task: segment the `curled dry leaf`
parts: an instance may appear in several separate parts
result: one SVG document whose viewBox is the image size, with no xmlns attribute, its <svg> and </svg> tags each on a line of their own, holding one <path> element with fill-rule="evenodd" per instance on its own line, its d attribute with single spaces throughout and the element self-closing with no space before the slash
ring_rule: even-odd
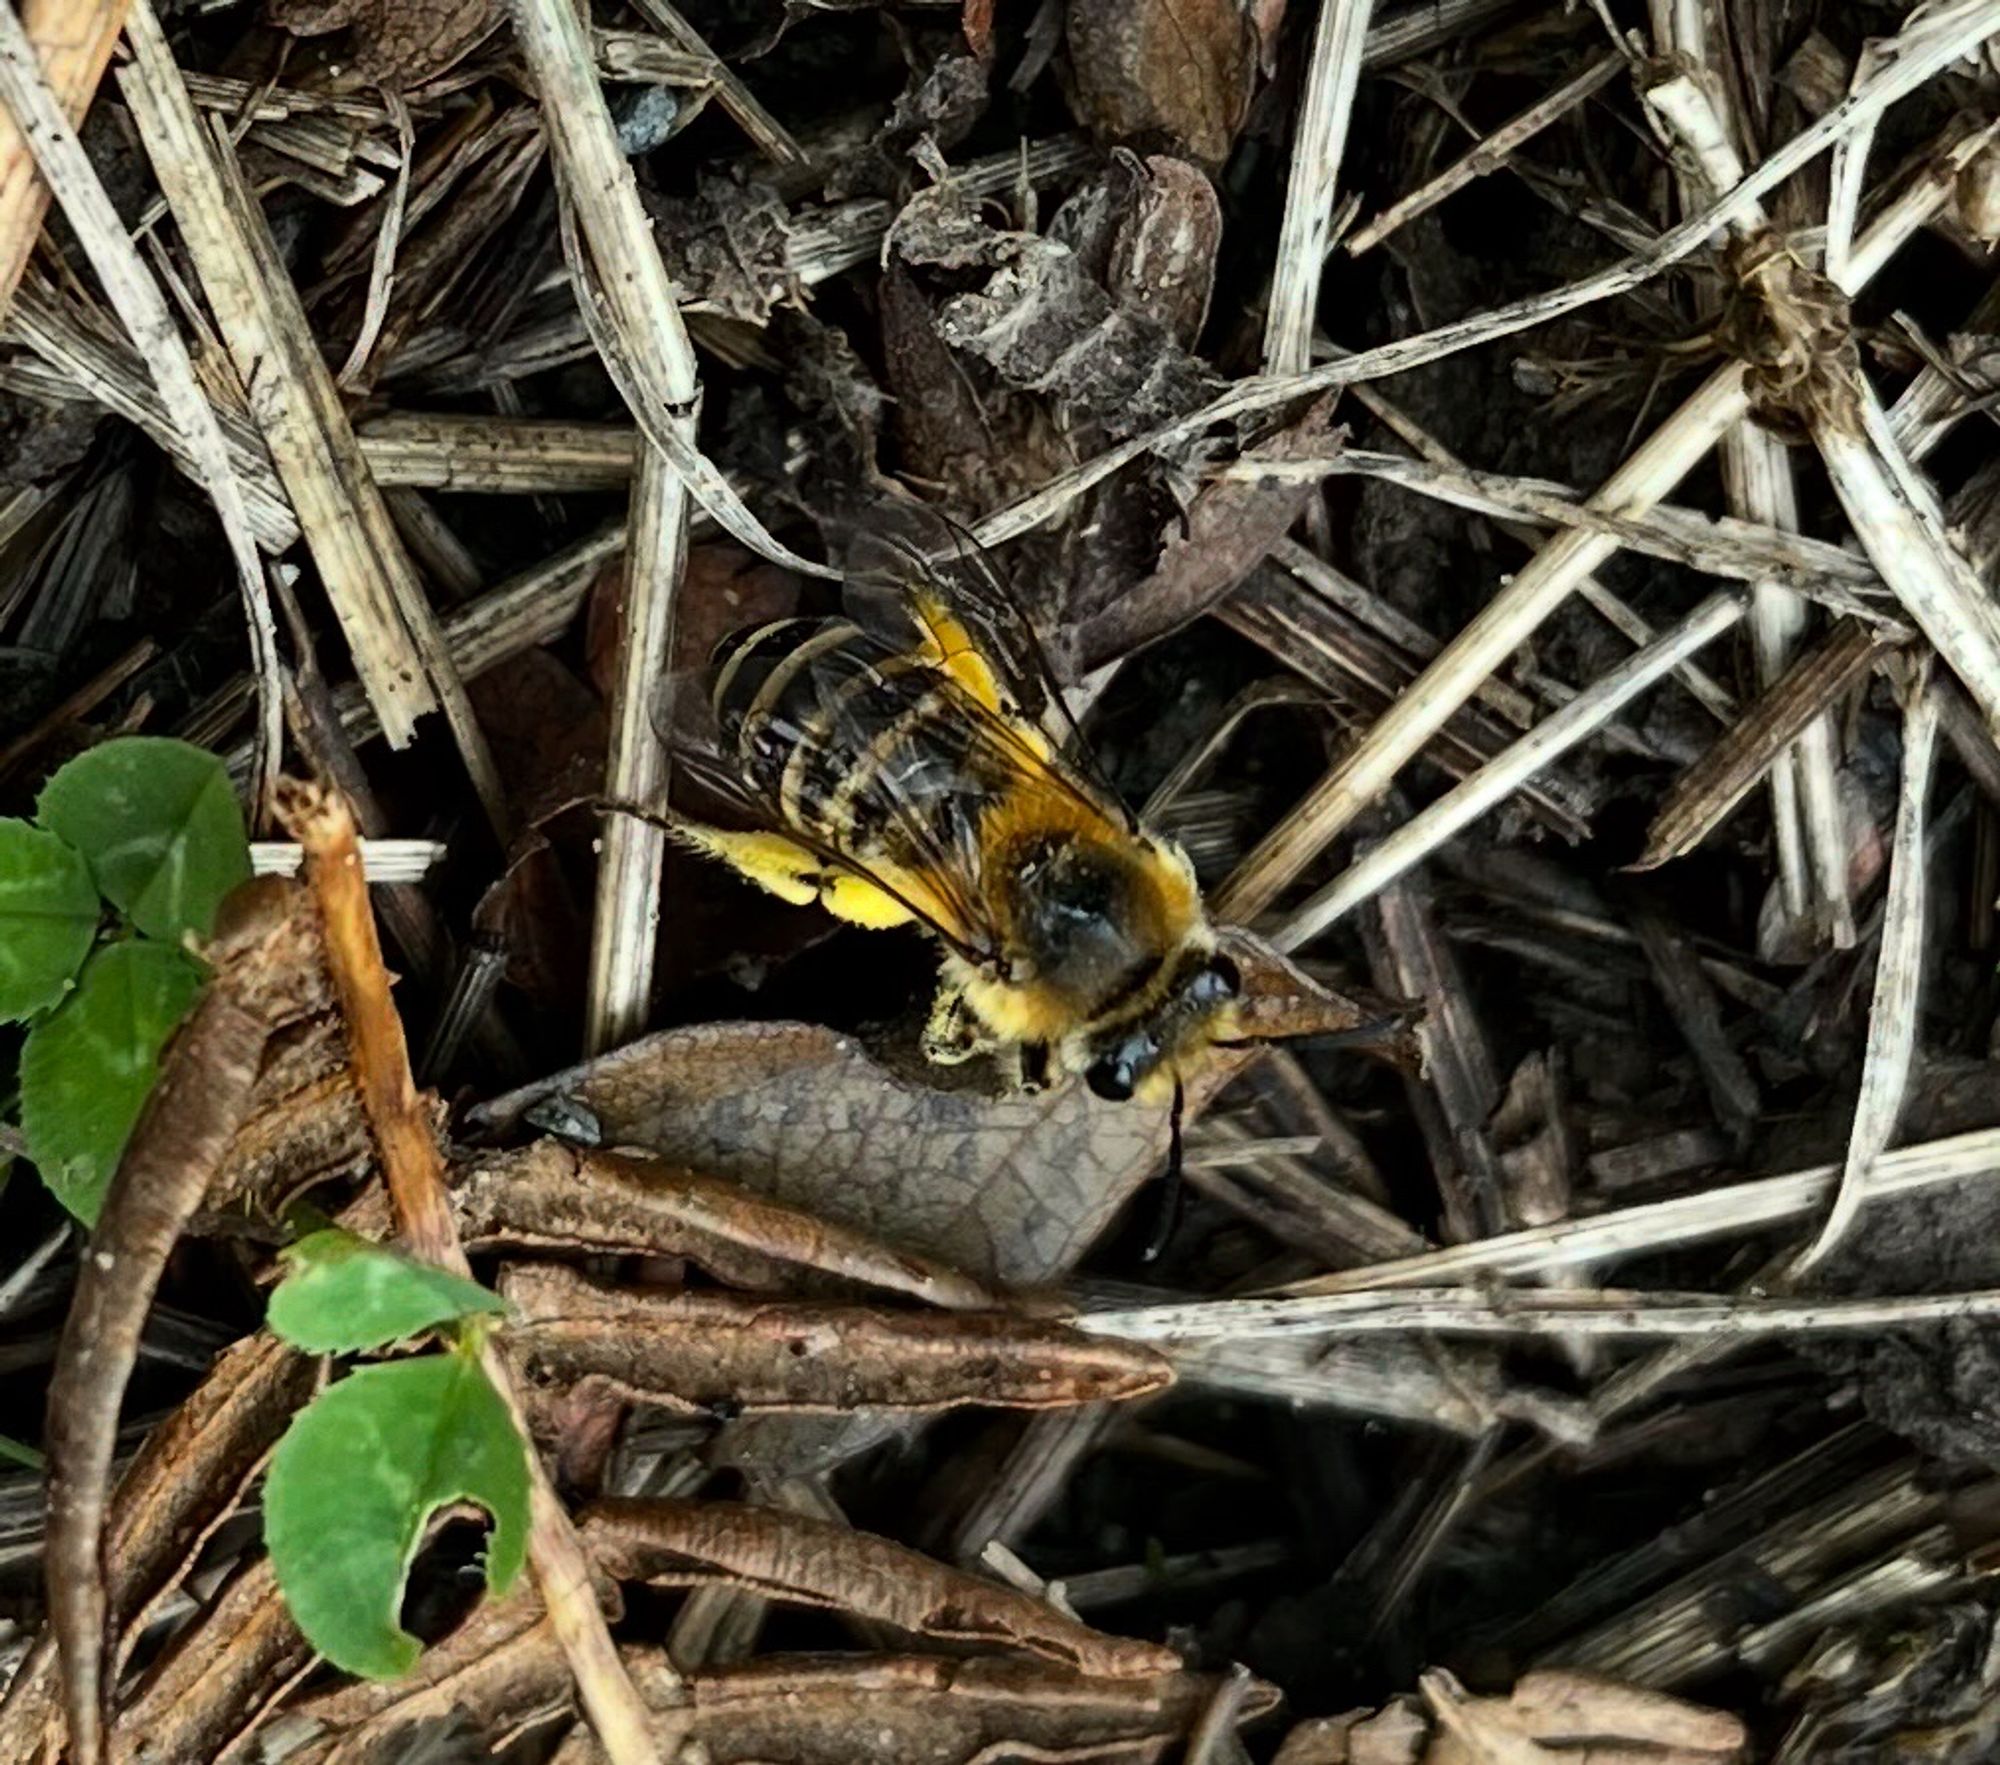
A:
<svg viewBox="0 0 2000 1765">
<path fill-rule="evenodd" d="M 1213 289 L 1222 229 L 1221 206 L 1209 177 L 1183 160 L 1160 154 L 1142 156 L 1117 148 L 1100 174 L 1086 182 L 1066 201 L 1051 222 L 1050 236 L 1070 246 L 1117 306 L 1156 321 L 1181 348 L 1192 350 L 1201 333 Z"/>
<path fill-rule="evenodd" d="M 741 1586 L 776 1600 L 840 1610 L 880 1621 L 911 1634 L 1015 1648 L 1066 1664 L 1083 1673 L 1116 1679 L 1176 1673 L 1180 1657 L 1161 1645 L 1104 1635 L 1022 1592 L 951 1569 L 893 1542 L 821 1519 L 733 1503 L 699 1503 L 659 1499 L 603 1501 L 586 1510 L 579 1530 L 598 1564 L 618 1579 L 668 1587 L 722 1583 Z"/>
<path fill-rule="evenodd" d="M 300 1193 L 323 1183 L 360 1174 L 372 1161 L 373 1149 L 347 1057 L 344 1030 L 328 996 L 326 1008 L 279 1033 L 267 1043 L 264 1064 L 252 1093 L 248 1116 L 234 1136 L 192 1226 L 195 1231 L 242 1229 L 246 1221 L 271 1222 Z"/>
<path fill-rule="evenodd" d="M 1563 1668 L 1525 1674 L 1506 1697 L 1473 1698 L 1443 1671 L 1423 1675 L 1427 1716 L 1414 1699 L 1399 1699 L 1375 1712 L 1361 1711 L 1300 1722 L 1281 1745 L 1273 1765 L 1603 1765 L 1724 1765 L 1741 1758 L 1748 1732 L 1736 1717 L 1660 1693 Z"/>
<path fill-rule="evenodd" d="M 314 1364 L 275 1339 L 259 1335 L 226 1348 L 180 1408 L 150 1434 L 114 1491 L 105 1544 L 108 1604 L 113 1628 L 132 1630 L 140 1614 L 168 1588 L 212 1530 L 236 1508 L 240 1493 L 312 1389 Z M 35 1765 L 53 1759 L 58 1746 L 56 1653 L 45 1632 L 14 1677 L 0 1711 L 0 1758 Z"/>
<path fill-rule="evenodd" d="M 483 1602 L 449 1635 L 427 1649 L 410 1674 L 394 1681 L 357 1681 L 294 1704 L 293 1713 L 322 1727 L 325 1732 L 292 1758 L 295 1765 L 317 1765 L 336 1758 L 344 1765 L 391 1765 L 410 1756 L 410 1731 L 424 1723 L 448 1721 L 459 1712 L 473 1714 L 486 1734 L 499 1735 L 571 1702 L 573 1687 L 567 1663 L 531 1581 L 524 1577 L 503 1600 Z M 607 1582 L 604 1594 L 616 1599 Z"/>
<path fill-rule="evenodd" d="M 266 11 L 272 23 L 298 36 L 314 36 L 351 28 L 350 46 L 341 58 L 345 76 L 352 85 L 386 84 L 396 89 L 410 89 L 450 69 L 493 31 L 501 17 L 500 0 L 268 0 Z"/>
<path fill-rule="evenodd" d="M 700 1411 L 769 1409 L 814 1412 L 941 1409 L 969 1404 L 1036 1409 L 1130 1400 L 1171 1383 L 1171 1364 L 1150 1351 L 1004 1312 L 915 1312 L 855 1304 L 769 1301 L 713 1292 L 647 1293 L 599 1284 L 555 1267 L 517 1267 L 501 1285 L 525 1317 L 509 1334 L 509 1346 L 529 1380 L 554 1386 L 603 1381 L 627 1398 Z"/>
<path fill-rule="evenodd" d="M 546 1140 L 519 1152 L 492 1155 L 459 1171 L 453 1199 L 463 1238 L 470 1249 L 504 1246 L 686 1257 L 730 1284 L 765 1289 L 782 1287 L 804 1268 L 950 1308 L 991 1305 L 990 1291 L 953 1268 L 765 1198 L 732 1183 L 639 1155 L 587 1151 Z"/>
<path fill-rule="evenodd" d="M 1471 1698 L 1450 1674 L 1438 1670 L 1423 1675 L 1422 1688 L 1436 1727 L 1422 1765 L 1555 1765 L 1558 1760 L 1644 1758 L 1666 1765 L 1721 1765 L 1741 1758 L 1748 1736 L 1738 1718 L 1661 1693 L 1570 1670 L 1554 1669 L 1526 1674 L 1506 1697 Z"/>
<path fill-rule="evenodd" d="M 311 1662 L 314 1652 L 291 1618 L 268 1558 L 257 1558 L 241 1568 L 195 1619 L 175 1636 L 164 1658 L 149 1671 L 142 1692 L 120 1716 L 111 1736 L 113 1765 L 142 1765 L 165 1760 L 221 1760 L 260 1718 L 273 1686 L 284 1684 Z"/>
<path fill-rule="evenodd" d="M 954 272 L 983 269 L 989 273 L 978 288 L 944 298 L 934 317 L 937 334 L 952 347 L 985 362 L 1008 387 L 1053 396 L 1075 416 L 1089 417 L 1116 439 L 1198 407 L 1221 386 L 1212 369 L 1182 348 L 1162 321 L 1114 300 L 1077 252 L 1059 236 L 994 229 L 964 193 L 942 184 L 913 197 L 890 227 L 887 250 L 900 263 Z"/>
<path fill-rule="evenodd" d="M 1069 59 L 1079 112 L 1098 134 L 1127 140 L 1162 136 L 1201 162 L 1218 165 L 1227 155 L 1246 115 L 1257 72 L 1259 45 L 1240 0 L 1075 0 L 1066 13 Z"/>
<path fill-rule="evenodd" d="M 1064 1762 L 1154 1760 L 1185 1735 L 1216 1687 L 1213 1677 L 1184 1672 L 1145 1678 L 1090 1678 L 1034 1660 L 876 1656 L 861 1658 L 777 1657 L 693 1674 L 685 1684 L 694 1709 L 690 1737 L 705 1747 L 712 1765 L 746 1765 L 775 1759 L 798 1765 L 969 1765 L 1014 1758 Z M 1241 1713 L 1246 1722 L 1269 1713 L 1278 1700 L 1272 1687 L 1254 1681 Z M 635 1680 L 650 1699 L 661 1656 L 635 1653 L 630 1661 Z"/>
<path fill-rule="evenodd" d="M 778 1022 L 704 1025 L 660 1033 L 473 1111 L 478 1125 L 508 1125 L 536 1105 L 557 1105 L 593 1123 L 605 1143 L 643 1147 L 686 1169 L 741 1182 L 748 1189 L 878 1240 L 939 1258 L 1002 1285 L 1035 1285 L 1065 1273 L 1166 1154 L 1166 1110 L 1098 1101 L 1080 1084 L 1034 1094 L 993 1095 L 932 1084 L 937 1068 L 909 1077 L 890 1070 L 852 1038 L 818 1026 Z M 1240 1067 L 1245 1055 L 1223 1053 L 1189 1087 L 1188 1109 L 1197 1113 Z"/>
<path fill-rule="evenodd" d="M 1226 478 L 1204 485 L 1165 545 L 1153 572 L 1113 603 L 1086 620 L 1071 639 L 1078 674 L 1115 660 L 1194 621 L 1233 590 L 1295 523 L 1317 492 L 1312 485 L 1273 479 Z M 1334 394 L 1316 400 L 1301 418 L 1248 451 L 1252 459 L 1305 458 L 1329 450 Z"/>
</svg>

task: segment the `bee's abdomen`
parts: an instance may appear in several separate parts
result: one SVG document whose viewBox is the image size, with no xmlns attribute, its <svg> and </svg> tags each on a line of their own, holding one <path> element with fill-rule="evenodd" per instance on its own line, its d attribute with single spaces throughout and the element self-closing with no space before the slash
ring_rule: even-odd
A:
<svg viewBox="0 0 2000 1765">
<path fill-rule="evenodd" d="M 957 697 L 949 682 L 919 654 L 891 650 L 879 637 L 848 620 L 797 618 L 770 623 L 726 641 L 718 650 L 711 706 L 729 757 L 794 827 L 850 852 L 919 845 L 963 831 L 947 824 L 963 817 L 991 786 L 979 780 Z"/>
</svg>

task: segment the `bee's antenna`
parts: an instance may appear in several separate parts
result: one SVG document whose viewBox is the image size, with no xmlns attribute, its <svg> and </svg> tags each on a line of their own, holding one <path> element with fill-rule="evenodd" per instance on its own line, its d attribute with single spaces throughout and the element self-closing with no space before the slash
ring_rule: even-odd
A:
<svg viewBox="0 0 2000 1765">
<path fill-rule="evenodd" d="M 1183 1147 L 1184 1089 L 1180 1076 L 1176 1071 L 1169 1120 L 1170 1136 L 1167 1163 L 1162 1178 L 1163 1188 L 1158 1201 L 1152 1232 L 1141 1256 L 1142 1264 L 1151 1265 L 1160 1259 L 1179 1227 L 1184 1211 Z"/>
</svg>

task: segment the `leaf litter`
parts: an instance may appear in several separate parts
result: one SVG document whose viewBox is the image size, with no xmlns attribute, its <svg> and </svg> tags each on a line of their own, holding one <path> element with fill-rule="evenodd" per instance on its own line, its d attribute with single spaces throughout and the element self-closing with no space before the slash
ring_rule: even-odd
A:
<svg viewBox="0 0 2000 1765">
<path fill-rule="evenodd" d="M 445 1735 L 522 1759 L 1284 1761 L 1984 1758 L 2000 1716 L 1993 1638 L 1993 1100 L 1999 759 L 1992 708 L 1989 218 L 1998 17 L 1974 0 L 1915 12 L 1136 2 L 793 8 L 557 1 L 131 10 L 133 61 L 103 81 L 125 7 L 88 8 L 101 53 L 20 9 L 88 158 L 45 153 L 56 225 L 20 142 L 0 143 L 0 783 L 19 814 L 68 754 L 179 733 L 232 755 L 240 781 L 287 718 L 293 768 L 338 781 L 366 832 L 437 840 L 446 858 L 416 886 L 324 870 L 312 928 L 268 961 L 286 1003 L 226 1050 L 227 960 L 163 1067 L 94 1236 L 65 1245 L 54 1201 L 17 1166 L 1 1432 L 52 1449 L 47 1530 L 29 1518 L 2 1555 L 17 1610 L 0 1755 L 391 1760 Z M 861 524 L 993 540 L 1100 763 L 1186 849 L 1232 929 L 1248 1036 L 1187 1086 L 1182 1201 L 1161 1197 L 1165 1112 L 928 1065 L 916 1048 L 933 964 L 918 942 L 788 909 L 603 814 L 605 780 L 660 788 L 632 657 L 697 667 L 730 631 L 832 601 L 810 577 Z M 451 1510 L 425 1529 L 402 1622 L 428 1646 L 407 1679 L 363 1684 L 312 1662 L 248 1520 L 262 1465 L 319 1374 L 257 1327 L 275 1251 L 330 1219 L 497 1288 L 496 1377 L 540 1447 L 535 1572 L 505 1599 L 465 1609 L 476 1529 Z M 113 314 L 175 313 L 212 421 Z M 283 635 L 247 632 L 226 590 L 260 547 Z M 144 853 L 121 890 L 148 901 L 188 880 Z M 39 1515 L 33 1472 L 0 1471 L 0 1504 Z"/>
</svg>

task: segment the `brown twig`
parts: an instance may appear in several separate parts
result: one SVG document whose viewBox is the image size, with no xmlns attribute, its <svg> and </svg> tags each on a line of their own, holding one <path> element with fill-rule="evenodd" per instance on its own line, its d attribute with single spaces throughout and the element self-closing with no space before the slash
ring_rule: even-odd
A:
<svg viewBox="0 0 2000 1765">
<path fill-rule="evenodd" d="M 345 1017 L 354 1067 L 399 1230 L 413 1254 L 454 1272 L 470 1274 L 446 1195 L 442 1157 L 411 1072 L 404 1030 L 390 995 L 352 818 L 341 801 L 324 788 L 283 779 L 279 792 L 280 812 L 289 830 L 305 849 L 307 874 L 324 921 L 328 964 Z M 537 1455 L 530 1449 L 532 1513 L 529 1553 L 537 1584 L 575 1676 L 579 1697 L 613 1765 L 658 1765 L 650 1716 L 621 1663 L 593 1590 L 587 1558 Z M 491 1344 L 481 1362 L 521 1425 L 511 1372 Z"/>
</svg>

